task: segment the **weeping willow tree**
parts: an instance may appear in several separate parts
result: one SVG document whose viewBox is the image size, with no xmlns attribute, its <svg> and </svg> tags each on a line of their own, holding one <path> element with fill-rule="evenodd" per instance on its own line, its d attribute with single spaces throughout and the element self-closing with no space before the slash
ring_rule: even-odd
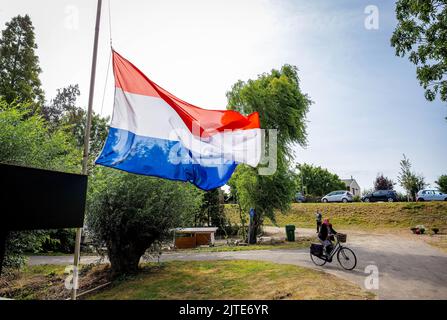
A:
<svg viewBox="0 0 447 320">
<path fill-rule="evenodd" d="M 279 70 L 273 70 L 269 73 L 260 74 L 257 79 L 236 82 L 227 94 L 228 104 L 228 109 L 235 110 L 245 114 L 249 114 L 256 111 L 260 114 L 261 129 L 277 129 L 277 152 L 276 156 L 277 166 L 275 173 L 268 175 L 260 175 L 257 169 L 244 165 L 239 165 L 229 182 L 239 204 L 244 211 L 248 212 L 250 208 L 254 208 L 256 213 L 251 230 L 250 242 L 256 242 L 256 235 L 266 216 L 275 222 L 275 210 L 286 211 L 289 207 L 295 191 L 295 179 L 291 169 L 291 163 L 294 157 L 293 147 L 297 145 L 307 146 L 306 116 L 312 102 L 307 94 L 303 93 L 300 88 L 300 81 L 297 68 L 290 65 L 285 65 Z M 266 141 L 270 138 L 267 132 Z"/>
</svg>

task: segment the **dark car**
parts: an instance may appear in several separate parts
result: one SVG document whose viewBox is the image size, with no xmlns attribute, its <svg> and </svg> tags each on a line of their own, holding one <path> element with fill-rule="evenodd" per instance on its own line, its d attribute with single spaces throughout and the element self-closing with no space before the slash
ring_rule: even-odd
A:
<svg viewBox="0 0 447 320">
<path fill-rule="evenodd" d="M 376 202 L 381 201 L 394 202 L 398 200 L 396 192 L 393 190 L 379 190 L 372 193 L 363 196 L 361 199 L 364 202 Z"/>
<path fill-rule="evenodd" d="M 295 196 L 295 201 L 299 203 L 306 202 L 306 198 L 305 197 L 301 192 L 297 192 Z"/>
</svg>

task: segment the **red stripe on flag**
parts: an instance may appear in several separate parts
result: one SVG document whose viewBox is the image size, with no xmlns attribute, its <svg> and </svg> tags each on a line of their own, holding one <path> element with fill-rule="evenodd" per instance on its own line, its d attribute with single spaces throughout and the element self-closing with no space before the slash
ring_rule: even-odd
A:
<svg viewBox="0 0 447 320">
<path fill-rule="evenodd" d="M 193 125 L 200 127 L 200 134 L 203 138 L 228 129 L 233 130 L 243 130 L 256 128 L 260 128 L 259 114 L 255 112 L 246 117 L 236 111 L 228 110 L 213 110 L 203 109 L 188 103 L 178 98 L 159 86 L 148 78 L 136 67 L 130 62 L 113 50 L 113 62 L 116 87 L 120 88 L 126 92 L 148 96 L 159 97 L 168 103 L 179 115 L 193 134 L 199 133 L 193 131 Z"/>
</svg>

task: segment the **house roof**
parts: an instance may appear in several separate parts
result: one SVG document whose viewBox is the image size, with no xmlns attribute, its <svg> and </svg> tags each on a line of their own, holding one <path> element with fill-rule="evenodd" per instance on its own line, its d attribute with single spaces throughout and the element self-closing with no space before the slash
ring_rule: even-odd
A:
<svg viewBox="0 0 447 320">
<path fill-rule="evenodd" d="M 353 182 L 354 183 L 358 185 L 357 181 L 354 179 L 342 179 L 340 180 L 346 184 L 346 186 L 350 186 Z"/>
<path fill-rule="evenodd" d="M 177 233 L 212 233 L 216 232 L 218 228 L 216 227 L 193 227 L 189 228 L 176 228 L 175 231 Z"/>
</svg>

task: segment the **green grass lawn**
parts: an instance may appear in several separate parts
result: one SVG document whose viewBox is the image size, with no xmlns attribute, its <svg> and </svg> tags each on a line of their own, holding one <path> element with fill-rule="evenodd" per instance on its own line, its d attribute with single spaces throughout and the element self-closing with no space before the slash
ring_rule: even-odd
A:
<svg viewBox="0 0 447 320">
<path fill-rule="evenodd" d="M 84 295 L 80 299 L 100 300 L 105 299 L 149 299 L 153 300 L 162 299 L 220 299 L 224 300 L 239 299 L 375 299 L 374 295 L 347 281 L 325 273 L 306 268 L 290 265 L 285 265 L 258 261 L 239 260 L 235 261 L 178 261 L 144 264 L 139 274 L 119 278 L 103 289 Z M 0 277 L 0 296 L 16 299 L 67 299 L 71 292 L 64 287 L 65 276 L 64 272 L 65 266 L 53 265 L 41 265 L 27 267 L 18 273 Z M 109 281 L 110 270 L 106 264 L 96 266 L 83 266 L 80 281 L 80 293 Z"/>
<path fill-rule="evenodd" d="M 110 286 L 97 293 L 89 295 L 85 299 L 146 299 L 150 300 L 165 299 L 373 299 L 374 295 L 363 291 L 355 285 L 334 276 L 325 273 L 291 265 L 284 265 L 255 261 L 174 261 L 160 264 L 148 264 L 139 275 L 116 281 Z"/>
<path fill-rule="evenodd" d="M 293 224 L 302 228 L 314 228 L 315 224 L 315 212 L 319 209 L 322 213 L 324 218 L 330 218 L 335 228 L 367 230 L 382 229 L 406 229 L 422 223 L 429 230 L 434 227 L 447 231 L 447 202 L 433 202 L 415 203 L 399 202 L 397 203 L 331 203 L 327 204 L 321 203 L 293 203 L 289 211 L 283 214 L 279 212 L 276 215 L 276 226 L 283 226 Z M 227 216 L 233 224 L 240 224 L 239 212 L 236 205 L 225 205 L 225 211 Z M 265 225 L 274 225 L 269 219 L 265 219 Z"/>
</svg>

